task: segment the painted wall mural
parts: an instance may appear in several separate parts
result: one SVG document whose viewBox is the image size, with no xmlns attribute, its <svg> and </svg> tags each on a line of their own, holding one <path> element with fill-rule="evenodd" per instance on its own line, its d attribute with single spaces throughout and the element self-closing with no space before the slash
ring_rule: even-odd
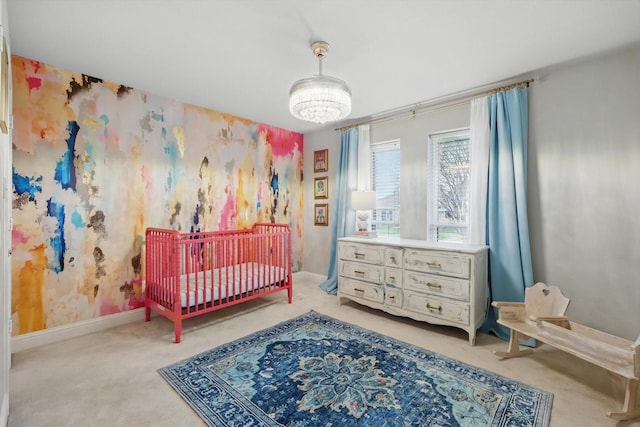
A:
<svg viewBox="0 0 640 427">
<path fill-rule="evenodd" d="M 302 257 L 302 165 L 303 138 L 301 134 L 153 95 L 128 87 L 14 55 L 12 59 L 13 81 L 14 144 L 13 161 L 12 312 L 14 336 L 136 308 L 143 306 L 144 235 L 146 226 L 165 227 L 181 230 L 219 230 L 250 227 L 256 221 L 289 223 L 294 231 L 293 243 L 294 271 L 300 270 Z"/>
</svg>

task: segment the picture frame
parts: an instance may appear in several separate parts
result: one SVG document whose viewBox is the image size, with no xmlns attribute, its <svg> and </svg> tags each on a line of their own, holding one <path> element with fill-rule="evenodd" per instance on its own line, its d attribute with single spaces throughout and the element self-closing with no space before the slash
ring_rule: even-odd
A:
<svg viewBox="0 0 640 427">
<path fill-rule="evenodd" d="M 314 173 L 321 172 L 328 172 L 328 149 L 321 150 L 314 151 Z"/>
<path fill-rule="evenodd" d="M 9 134 L 9 112 L 10 108 L 9 89 L 9 59 L 7 51 L 6 40 L 0 31 L 0 42 L 1 44 L 0 49 L 2 50 L 0 56 L 0 131 L 4 134 Z"/>
<path fill-rule="evenodd" d="M 314 204 L 314 225 L 319 226 L 328 226 L 328 204 Z"/>
<path fill-rule="evenodd" d="M 320 177 L 314 178 L 314 199 L 328 199 L 328 177 Z"/>
</svg>

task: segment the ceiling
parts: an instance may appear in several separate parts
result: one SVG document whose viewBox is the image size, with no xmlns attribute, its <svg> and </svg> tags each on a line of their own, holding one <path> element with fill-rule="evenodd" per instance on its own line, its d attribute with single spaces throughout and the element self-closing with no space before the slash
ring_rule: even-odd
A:
<svg viewBox="0 0 640 427">
<path fill-rule="evenodd" d="M 352 122 L 436 98 L 520 76 L 551 65 L 593 55 L 640 42 L 640 0 L 472 0 L 89 0 L 7 0 L 11 49 L 14 54 L 126 85 L 154 94 L 304 133 L 326 126 L 303 122 L 292 117 L 288 110 L 288 91 L 295 81 L 318 73 L 318 64 L 309 47 L 312 41 L 326 40 L 332 46 L 323 63 L 323 73 L 347 81 L 353 94 Z"/>
</svg>

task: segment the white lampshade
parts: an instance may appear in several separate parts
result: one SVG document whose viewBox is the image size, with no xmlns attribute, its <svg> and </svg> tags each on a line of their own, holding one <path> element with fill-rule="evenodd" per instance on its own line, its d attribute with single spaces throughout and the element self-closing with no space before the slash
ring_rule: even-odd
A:
<svg viewBox="0 0 640 427">
<path fill-rule="evenodd" d="M 322 60 L 327 54 L 329 47 L 328 42 L 318 41 L 311 44 L 312 53 L 319 59 L 319 74 L 310 78 L 301 79 L 295 82 L 290 89 L 289 109 L 292 115 L 299 119 L 316 123 L 326 123 L 346 118 L 351 112 L 351 90 L 345 82 L 336 78 L 322 75 Z"/>
<path fill-rule="evenodd" d="M 376 193 L 373 191 L 353 191 L 351 194 L 351 208 L 354 210 L 374 210 L 376 207 Z"/>
</svg>

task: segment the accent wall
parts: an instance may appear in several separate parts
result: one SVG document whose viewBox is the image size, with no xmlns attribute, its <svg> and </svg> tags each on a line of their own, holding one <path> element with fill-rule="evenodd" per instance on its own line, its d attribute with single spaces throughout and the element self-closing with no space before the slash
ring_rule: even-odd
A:
<svg viewBox="0 0 640 427">
<path fill-rule="evenodd" d="M 12 318 L 14 336 L 137 308 L 144 305 L 144 236 L 146 227 L 162 227 L 185 231 L 202 231 L 247 228 L 255 222 L 289 223 L 292 227 L 294 271 L 301 270 L 303 193 L 302 189 L 303 135 L 298 133 L 154 95 L 126 86 L 28 59 L 14 56 L 12 60 L 14 129 L 13 144 Z"/>
</svg>

